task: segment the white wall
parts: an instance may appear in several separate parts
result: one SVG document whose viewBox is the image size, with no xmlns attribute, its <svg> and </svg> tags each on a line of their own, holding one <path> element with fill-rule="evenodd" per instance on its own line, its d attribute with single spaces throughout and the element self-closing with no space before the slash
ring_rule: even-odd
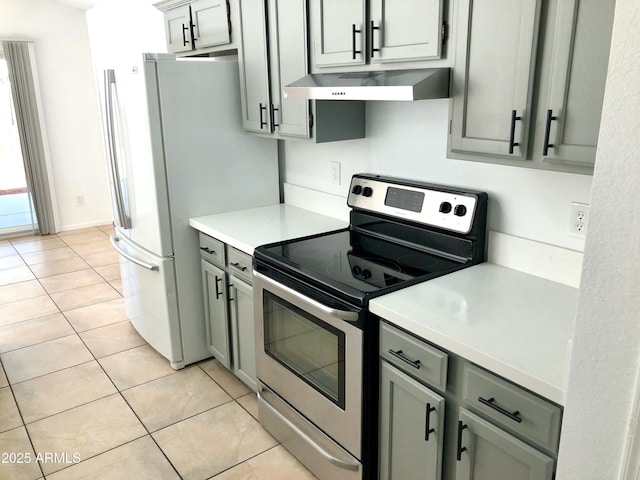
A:
<svg viewBox="0 0 640 480">
<path fill-rule="evenodd" d="M 166 53 L 166 46 L 163 16 L 162 12 L 150 5 L 150 0 L 112 0 L 85 12 L 89 34 L 89 41 L 92 60 L 98 81 L 101 81 L 102 70 L 123 64 L 128 65 L 132 56 L 137 60 L 141 52 L 158 53 Z"/>
<path fill-rule="evenodd" d="M 636 0 L 617 0 L 611 51 L 595 171 L 593 181 L 591 217 L 585 249 L 581 289 L 578 304 L 573 350 L 557 480 L 638 479 L 638 471 L 632 471 L 625 477 L 619 474 L 620 467 L 624 465 L 627 436 L 638 435 L 636 411 L 632 410 L 640 368 L 640 221 L 635 208 L 640 192 L 640 56 L 638 49 L 640 43 L 640 3 Z M 640 464 L 640 446 L 636 443 L 632 461 L 636 470 Z"/>
<path fill-rule="evenodd" d="M 34 42 L 44 118 L 52 169 L 51 174 L 54 186 L 58 209 L 59 228 L 64 230 L 111 222 L 111 213 L 108 192 L 108 183 L 103 151 L 101 126 L 96 92 L 93 79 L 84 12 L 49 0 L 1 0 L 0 5 L 0 39 L 11 40 L 29 40 Z M 77 195 L 84 195 L 85 205 L 75 206 Z"/>
<path fill-rule="evenodd" d="M 369 172 L 487 191 L 490 197 L 490 229 L 505 233 L 576 250 L 584 250 L 584 241 L 567 236 L 571 201 L 589 202 L 592 176 L 588 176 L 456 160 L 446 158 L 446 148 L 449 102 L 445 99 L 410 102 L 366 102 L 366 139 L 345 141 L 318 145 L 304 142 L 284 141 L 285 182 L 330 193 L 346 196 L 351 175 L 358 172 Z M 329 161 L 341 161 L 342 184 L 337 186 L 330 184 Z"/>
</svg>

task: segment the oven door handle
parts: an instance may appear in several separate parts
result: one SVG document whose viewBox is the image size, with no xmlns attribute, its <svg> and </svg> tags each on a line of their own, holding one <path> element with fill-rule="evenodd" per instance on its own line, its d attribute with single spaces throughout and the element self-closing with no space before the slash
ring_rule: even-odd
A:
<svg viewBox="0 0 640 480">
<path fill-rule="evenodd" d="M 253 269 L 253 274 L 255 278 L 269 285 L 274 290 L 284 292 L 289 295 L 294 297 L 299 300 L 328 315 L 329 316 L 350 322 L 357 322 L 359 318 L 358 312 L 341 310 L 332 308 L 325 305 L 298 292 L 293 289 L 283 285 L 260 273 Z"/>
<path fill-rule="evenodd" d="M 257 392 L 257 397 L 271 412 L 274 415 L 288 427 L 303 439 L 324 458 L 331 463 L 343 469 L 356 471 L 360 469 L 360 464 L 356 462 L 352 462 L 337 458 L 329 453 L 314 441 L 287 418 L 266 401 L 262 395 L 262 388 L 259 388 Z"/>
</svg>

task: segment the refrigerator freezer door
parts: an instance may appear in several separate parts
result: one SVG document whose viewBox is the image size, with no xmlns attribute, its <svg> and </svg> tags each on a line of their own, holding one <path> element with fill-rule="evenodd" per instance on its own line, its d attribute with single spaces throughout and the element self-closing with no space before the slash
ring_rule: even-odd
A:
<svg viewBox="0 0 640 480">
<path fill-rule="evenodd" d="M 111 242 L 120 255 L 120 268 L 127 315 L 137 331 L 153 348 L 170 361 L 172 367 L 178 369 L 184 367 L 184 363 L 177 300 L 174 260 L 172 257 L 159 257 L 139 247 L 122 235 L 119 228 L 111 238 Z"/>
</svg>

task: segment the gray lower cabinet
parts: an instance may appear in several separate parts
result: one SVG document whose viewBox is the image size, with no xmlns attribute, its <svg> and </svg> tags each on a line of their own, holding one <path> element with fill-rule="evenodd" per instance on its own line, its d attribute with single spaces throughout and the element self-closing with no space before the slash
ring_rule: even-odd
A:
<svg viewBox="0 0 640 480">
<path fill-rule="evenodd" d="M 383 360 L 381 364 L 380 406 L 380 480 L 400 479 L 413 479 L 436 480 L 441 478 L 443 445 L 445 399 L 431 389 L 410 377 Z"/>
<path fill-rule="evenodd" d="M 450 117 L 449 157 L 588 174 L 592 172 L 599 129 L 613 20 L 615 0 L 494 0 L 483 2 L 460 1 Z"/>
<path fill-rule="evenodd" d="M 459 413 L 458 442 L 458 459 L 455 480 L 552 480 L 554 471 L 554 459 L 535 449 L 487 421 L 465 409 L 461 408 Z"/>
<path fill-rule="evenodd" d="M 379 479 L 385 480 L 553 480 L 561 427 L 562 408 L 494 374 L 383 321 L 380 326 L 380 374 Z"/>
<path fill-rule="evenodd" d="M 205 320 L 208 349 L 214 357 L 252 390 L 257 391 L 257 382 L 255 360 L 252 275 L 251 271 L 252 257 L 216 239 L 200 233 L 200 243 L 205 309 Z"/>
<path fill-rule="evenodd" d="M 226 272 L 220 268 L 203 259 L 201 261 L 205 308 L 205 322 L 207 338 L 207 348 L 219 362 L 229 370 L 231 367 L 231 361 L 230 334 L 227 309 L 227 291 Z"/>
<path fill-rule="evenodd" d="M 233 370 L 234 374 L 253 390 L 258 391 L 255 361 L 255 352 L 253 306 L 253 291 L 252 286 L 238 277 L 231 275 L 229 279 L 229 305 L 231 328 L 231 336 L 233 340 L 233 349 L 234 355 Z"/>
<path fill-rule="evenodd" d="M 240 68 L 241 96 L 243 125 L 246 131 L 283 139 L 304 139 L 311 138 L 318 142 L 332 141 L 364 137 L 364 102 L 312 102 L 302 99 L 288 99 L 283 96 L 283 87 L 303 77 L 308 74 L 307 37 L 307 2 L 298 0 L 243 0 L 240 5 L 241 36 L 238 52 Z"/>
</svg>

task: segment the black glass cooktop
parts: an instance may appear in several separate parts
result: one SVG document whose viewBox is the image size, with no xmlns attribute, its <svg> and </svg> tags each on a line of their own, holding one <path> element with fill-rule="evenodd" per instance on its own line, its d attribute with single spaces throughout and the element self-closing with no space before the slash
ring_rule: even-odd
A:
<svg viewBox="0 0 640 480">
<path fill-rule="evenodd" d="M 463 267 L 465 263 L 382 239 L 350 229 L 258 247 L 254 253 L 256 260 L 265 262 L 289 273 L 361 301 L 413 283 L 435 277 Z"/>
</svg>

